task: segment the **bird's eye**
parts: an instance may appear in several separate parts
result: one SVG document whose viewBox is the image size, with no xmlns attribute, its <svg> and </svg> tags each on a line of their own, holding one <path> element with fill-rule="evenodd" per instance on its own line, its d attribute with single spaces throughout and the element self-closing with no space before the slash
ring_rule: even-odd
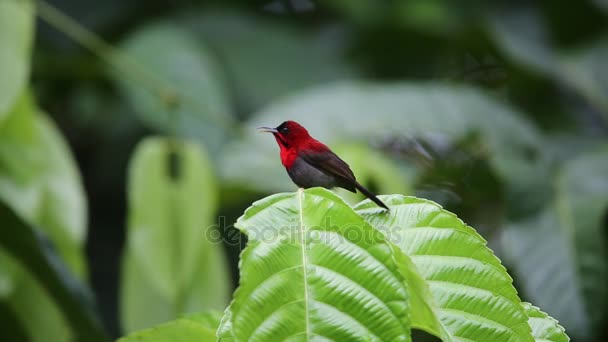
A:
<svg viewBox="0 0 608 342">
<path fill-rule="evenodd" d="M 285 126 L 282 127 L 280 127 L 279 130 L 281 133 L 288 133 L 289 129 Z"/>
</svg>

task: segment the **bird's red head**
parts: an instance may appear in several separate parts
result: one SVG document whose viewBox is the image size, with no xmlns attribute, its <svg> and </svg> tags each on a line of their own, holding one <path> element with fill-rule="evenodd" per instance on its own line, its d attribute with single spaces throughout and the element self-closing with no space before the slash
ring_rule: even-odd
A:
<svg viewBox="0 0 608 342">
<path fill-rule="evenodd" d="M 273 133 L 274 136 L 281 149 L 298 149 L 304 145 L 306 145 L 309 140 L 313 140 L 306 129 L 297 122 L 289 120 L 284 122 L 275 128 L 265 127 L 258 128 L 263 131 Z"/>
<path fill-rule="evenodd" d="M 329 151 L 328 147 L 311 137 L 306 129 L 295 121 L 286 121 L 275 128 L 265 127 L 260 127 L 259 129 L 265 132 L 269 132 L 273 134 L 280 148 L 280 155 L 282 163 L 287 169 L 291 168 L 299 153 L 303 151 L 310 152 L 316 152 Z"/>
</svg>

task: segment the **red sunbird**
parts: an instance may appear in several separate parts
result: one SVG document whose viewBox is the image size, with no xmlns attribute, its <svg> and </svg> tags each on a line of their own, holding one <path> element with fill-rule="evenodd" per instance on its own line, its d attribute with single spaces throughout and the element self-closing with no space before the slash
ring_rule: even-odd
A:
<svg viewBox="0 0 608 342">
<path fill-rule="evenodd" d="M 285 121 L 276 128 L 264 127 L 257 128 L 265 132 L 269 132 L 273 134 L 280 148 L 280 155 L 281 161 L 293 182 L 299 187 L 303 188 L 320 187 L 329 188 L 340 187 L 353 192 L 359 191 L 379 206 L 389 210 L 389 208 L 370 191 L 357 182 L 355 177 L 348 164 L 339 157 L 324 144 L 311 137 L 306 129 L 295 121 Z"/>
</svg>

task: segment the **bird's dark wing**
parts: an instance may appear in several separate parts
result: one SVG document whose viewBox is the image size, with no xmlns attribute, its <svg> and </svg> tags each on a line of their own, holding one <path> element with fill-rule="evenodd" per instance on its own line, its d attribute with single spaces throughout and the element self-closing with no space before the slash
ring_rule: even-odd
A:
<svg viewBox="0 0 608 342">
<path fill-rule="evenodd" d="M 322 153 L 314 152 L 301 152 L 299 155 L 304 161 L 321 171 L 327 174 L 335 177 L 341 183 L 338 185 L 350 191 L 355 192 L 355 188 L 354 184 L 355 180 L 355 176 L 347 163 L 345 162 L 330 150 L 327 150 Z"/>
<path fill-rule="evenodd" d="M 356 181 L 356 179 L 348 164 L 341 159 L 329 149 L 322 152 L 300 152 L 299 157 L 307 163 L 326 174 L 335 177 L 337 185 L 352 192 L 356 192 L 357 189 L 367 197 L 381 207 L 390 210 L 377 196 Z"/>
</svg>

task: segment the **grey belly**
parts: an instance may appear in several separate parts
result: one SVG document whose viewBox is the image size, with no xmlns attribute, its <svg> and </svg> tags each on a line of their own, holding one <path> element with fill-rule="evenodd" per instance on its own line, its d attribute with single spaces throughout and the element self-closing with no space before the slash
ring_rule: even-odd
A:
<svg viewBox="0 0 608 342">
<path fill-rule="evenodd" d="M 319 186 L 320 187 L 331 188 L 336 186 L 336 182 L 335 177 L 326 174 L 312 166 L 302 159 L 301 158 L 297 158 L 288 173 L 293 182 L 300 187 L 305 188 L 315 187 Z"/>
</svg>

